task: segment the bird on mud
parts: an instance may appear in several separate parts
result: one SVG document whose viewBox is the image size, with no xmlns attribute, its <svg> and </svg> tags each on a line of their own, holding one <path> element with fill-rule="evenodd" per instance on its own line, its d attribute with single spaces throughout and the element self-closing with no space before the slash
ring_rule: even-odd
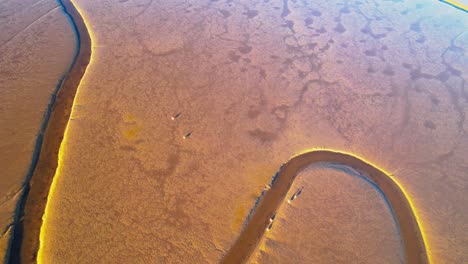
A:
<svg viewBox="0 0 468 264">
<path fill-rule="evenodd" d="M 183 139 L 186 139 L 191 136 L 192 132 L 191 130 L 190 132 L 189 132 L 183 136 Z"/>
<path fill-rule="evenodd" d="M 183 112 L 180 112 L 175 115 L 171 117 L 171 120 L 174 120 L 179 117 L 182 113 Z"/>
</svg>

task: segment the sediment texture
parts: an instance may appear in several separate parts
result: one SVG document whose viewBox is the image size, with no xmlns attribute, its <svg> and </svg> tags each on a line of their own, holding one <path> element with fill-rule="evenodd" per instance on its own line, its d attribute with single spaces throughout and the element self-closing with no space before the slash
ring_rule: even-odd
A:
<svg viewBox="0 0 468 264">
<path fill-rule="evenodd" d="M 69 121 L 72 108 L 79 84 L 91 59 L 91 40 L 83 19 L 79 13 L 70 1 L 65 0 L 60 2 L 65 12 L 72 20 L 72 24 L 78 39 L 78 51 L 69 70 L 65 75 L 54 100 L 53 105 L 42 140 L 41 149 L 39 155 L 38 160 L 31 178 L 28 182 L 28 191 L 22 198 L 22 202 L 18 210 L 19 217 L 21 217 L 21 221 L 18 225 L 13 242 L 13 246 L 10 258 L 12 262 L 31 263 L 36 262 L 37 254 L 40 243 L 40 229 L 42 224 L 49 192 L 52 181 L 57 169 L 59 160 L 59 150 Z"/>
<path fill-rule="evenodd" d="M 385 200 L 388 201 L 392 214 L 396 220 L 404 249 L 406 263 L 429 263 L 425 244 L 417 218 L 416 214 L 404 192 L 401 188 L 392 178 L 393 177 L 371 164 L 351 154 L 337 152 L 326 150 L 316 150 L 303 153 L 292 158 L 283 164 L 273 179 L 270 190 L 266 191 L 259 204 L 237 240 L 229 251 L 223 258 L 221 263 L 246 263 L 254 252 L 264 235 L 272 217 L 276 214 L 280 206 L 284 201 L 295 179 L 299 172 L 309 166 L 320 163 L 326 163 L 337 164 L 343 166 L 348 166 L 358 171 L 359 175 L 375 185 L 378 190 L 382 192 Z"/>
<path fill-rule="evenodd" d="M 50 193 L 46 220 L 43 226 L 42 256 L 52 262 L 150 262 L 199 263 L 219 261 L 235 242 L 250 209 L 279 164 L 304 148 L 318 146 L 342 150 L 362 156 L 387 169 L 404 186 L 419 212 L 427 241 L 428 253 L 434 262 L 463 263 L 468 259 L 463 241 L 468 237 L 464 224 L 468 218 L 466 210 L 466 160 L 468 148 L 467 126 L 465 119 L 468 103 L 466 87 L 466 14 L 441 2 L 413 1 L 355 2 L 341 1 L 185 1 L 152 1 L 148 2 L 76 0 L 93 39 L 93 59 L 81 83 L 61 149 L 58 169 L 54 178 L 55 190 Z M 169 117 L 181 112 L 175 121 Z M 346 236 L 333 233 L 329 236 Z M 183 139 L 191 131 L 191 137 Z"/>
<path fill-rule="evenodd" d="M 63 76 L 69 69 L 74 57 L 76 48 L 76 39 L 71 25 L 59 4 L 53 0 L 44 0 L 40 1 L 30 0 L 20 1 L 6 0 L 0 2 L 0 141 L 0 263 L 7 259 L 15 224 L 20 218 L 15 217 L 18 205 L 25 192 L 25 188 L 34 168 L 41 145 L 40 141 L 47 121 L 54 95 Z"/>
</svg>

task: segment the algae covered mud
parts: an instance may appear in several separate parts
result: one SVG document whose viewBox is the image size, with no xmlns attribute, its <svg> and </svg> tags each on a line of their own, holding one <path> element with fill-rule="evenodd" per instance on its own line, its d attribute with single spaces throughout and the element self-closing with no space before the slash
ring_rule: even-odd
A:
<svg viewBox="0 0 468 264">
<path fill-rule="evenodd" d="M 59 1 L 66 13 L 70 16 L 76 33 L 78 37 L 78 52 L 68 73 L 63 80 L 56 96 L 45 132 L 43 136 L 41 148 L 38 160 L 32 176 L 26 186 L 26 190 L 17 210 L 18 215 L 16 218 L 21 220 L 16 223 L 13 240 L 10 250 L 10 263 L 32 263 L 36 262 L 36 256 L 39 246 L 39 237 L 42 220 L 48 197 L 49 189 L 58 164 L 58 156 L 59 150 L 70 116 L 71 111 L 76 93 L 81 80 L 90 61 L 91 53 L 91 40 L 83 19 L 70 0 L 61 0 Z"/>
<path fill-rule="evenodd" d="M 362 159 L 351 154 L 329 150 L 313 150 L 308 152 L 303 153 L 292 158 L 282 165 L 278 172 L 273 178 L 270 190 L 265 193 L 237 240 L 222 260 L 221 263 L 243 263 L 247 262 L 259 243 L 272 219 L 283 202 L 284 199 L 299 172 L 309 166 L 319 163 L 329 163 L 338 164 L 350 167 L 358 171 L 361 176 L 368 180 L 378 188 L 383 194 L 388 203 L 396 221 L 399 229 L 405 253 L 406 263 L 424 264 L 429 263 L 427 251 L 421 227 L 414 208 L 409 198 L 402 187 L 393 179 L 391 175 Z"/>
</svg>

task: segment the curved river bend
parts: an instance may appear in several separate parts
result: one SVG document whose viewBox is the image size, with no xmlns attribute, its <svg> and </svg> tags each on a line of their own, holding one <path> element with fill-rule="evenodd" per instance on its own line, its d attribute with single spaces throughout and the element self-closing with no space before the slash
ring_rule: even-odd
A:
<svg viewBox="0 0 468 264">
<path fill-rule="evenodd" d="M 311 165 L 319 163 L 332 163 L 351 167 L 376 186 L 381 191 L 388 203 L 398 225 L 405 253 L 406 263 L 430 263 L 422 231 L 415 212 L 410 200 L 401 187 L 389 174 L 362 159 L 351 154 L 330 150 L 313 150 L 296 156 L 283 164 L 273 179 L 271 189 L 264 194 L 237 240 L 221 261 L 221 263 L 243 263 L 247 261 L 255 250 L 269 224 L 269 220 L 277 211 L 284 200 L 298 173 L 303 169 Z M 58 162 L 58 151 L 69 120 L 71 110 L 76 91 L 88 65 L 91 57 L 91 39 L 83 19 L 70 0 L 61 0 L 60 2 L 71 17 L 79 37 L 79 52 L 69 73 L 65 79 L 57 96 L 44 139 L 38 163 L 31 180 L 29 193 L 22 210 L 24 214 L 23 226 L 21 229 L 28 232 L 20 232 L 21 237 L 15 237 L 16 250 L 21 251 L 13 253 L 11 261 L 20 260 L 25 263 L 35 261 L 40 238 L 41 218 L 45 211 L 49 190 Z"/>
<path fill-rule="evenodd" d="M 245 263 L 252 255 L 270 223 L 270 219 L 277 211 L 284 200 L 291 186 L 300 171 L 311 165 L 319 163 L 331 163 L 338 164 L 350 167 L 361 173 L 361 175 L 375 185 L 382 193 L 388 202 L 391 211 L 395 218 L 403 244 L 406 261 L 406 263 L 429 263 L 427 252 L 422 232 L 414 209 L 409 199 L 399 184 L 388 174 L 377 167 L 369 163 L 362 159 L 350 154 L 331 150 L 315 150 L 295 156 L 281 166 L 280 170 L 273 177 L 271 189 L 264 194 L 237 240 L 231 248 L 223 258 L 221 263 Z"/>
</svg>

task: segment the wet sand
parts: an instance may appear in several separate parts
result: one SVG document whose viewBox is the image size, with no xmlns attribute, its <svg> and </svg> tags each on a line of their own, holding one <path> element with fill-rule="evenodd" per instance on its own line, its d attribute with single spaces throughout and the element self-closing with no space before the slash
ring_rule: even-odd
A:
<svg viewBox="0 0 468 264">
<path fill-rule="evenodd" d="M 264 235 L 248 262 L 252 264 L 272 263 L 294 263 L 298 264 L 321 263 L 347 264 L 352 263 L 373 263 L 386 264 L 405 263 L 405 257 L 404 250 L 397 224 L 388 204 L 380 190 L 371 183 L 357 171 L 347 166 L 328 163 L 320 163 L 306 168 L 297 175 L 284 201 L 278 210 L 272 226 Z M 294 200 L 289 201 L 299 189 L 303 190 Z M 355 210 L 358 208 L 367 208 L 364 210 Z"/>
<path fill-rule="evenodd" d="M 78 86 L 83 75 L 90 60 L 91 52 L 91 40 L 83 20 L 79 13 L 69 0 L 59 1 L 65 9 L 67 14 L 72 18 L 74 27 L 78 35 L 79 45 L 79 51 L 74 60 L 72 67 L 65 77 L 57 94 L 50 115 L 46 130 L 43 136 L 39 157 L 33 174 L 27 186 L 26 191 L 19 204 L 17 219 L 21 219 L 15 228 L 10 258 L 10 263 L 35 263 L 37 251 L 39 246 L 39 235 L 50 186 L 57 167 L 59 149 L 67 125 L 69 121 L 71 110 Z"/>
<path fill-rule="evenodd" d="M 60 4 L 55 0 L 27 0 L 21 1 L 5 0 L 0 2 L 0 143 L 0 262 L 8 261 L 13 234 L 20 218 L 17 209 L 26 190 L 26 187 L 36 165 L 43 137 L 54 100 L 64 76 L 68 73 L 76 53 L 76 36 L 68 17 L 63 11 Z"/>
<path fill-rule="evenodd" d="M 432 259 L 456 263 L 466 258 L 461 241 L 465 237 L 463 226 L 467 215 L 462 213 L 466 198 L 463 188 L 467 138 L 463 114 L 466 104 L 462 85 L 464 78 L 461 46 L 466 38 L 457 27 L 465 18 L 452 13 L 458 11 L 444 4 L 423 2 L 370 2 L 324 1 L 320 3 L 293 1 L 202 1 L 198 2 L 164 1 L 143 6 L 131 1 L 106 2 L 85 0 L 75 0 L 90 29 L 93 43 L 93 60 L 83 78 L 61 150 L 59 166 L 49 198 L 41 248 L 42 256 L 50 262 L 91 262 L 216 263 L 231 246 L 240 233 L 241 225 L 256 198 L 282 162 L 305 147 L 322 147 L 345 150 L 366 157 L 390 170 L 408 191 L 422 218 Z M 331 233 L 335 241 L 346 234 Z M 194 131 L 188 139 L 182 139 L 189 131 Z M 181 112 L 175 121 L 169 117 Z M 361 205 L 356 211 L 369 209 Z"/>
<path fill-rule="evenodd" d="M 246 263 L 255 250 L 270 223 L 270 218 L 275 215 L 299 172 L 308 166 L 318 163 L 335 163 L 353 168 L 362 173 L 361 175 L 366 178 L 376 186 L 384 195 L 390 206 L 399 228 L 406 258 L 406 263 L 413 264 L 424 264 L 429 263 L 428 257 L 426 251 L 425 244 L 417 218 L 408 198 L 398 184 L 387 174 L 378 168 L 359 158 L 350 154 L 326 150 L 314 150 L 296 156 L 284 163 L 273 178 L 271 189 L 266 192 L 254 212 L 249 221 L 232 247 L 224 257 L 221 262 L 227 264 Z"/>
<path fill-rule="evenodd" d="M 448 4 L 458 9 L 459 9 L 468 13 L 468 6 L 467 4 L 464 4 L 460 1 L 444 0 L 442 0 L 440 1 Z M 464 2 L 466 3 L 466 1 Z"/>
</svg>

